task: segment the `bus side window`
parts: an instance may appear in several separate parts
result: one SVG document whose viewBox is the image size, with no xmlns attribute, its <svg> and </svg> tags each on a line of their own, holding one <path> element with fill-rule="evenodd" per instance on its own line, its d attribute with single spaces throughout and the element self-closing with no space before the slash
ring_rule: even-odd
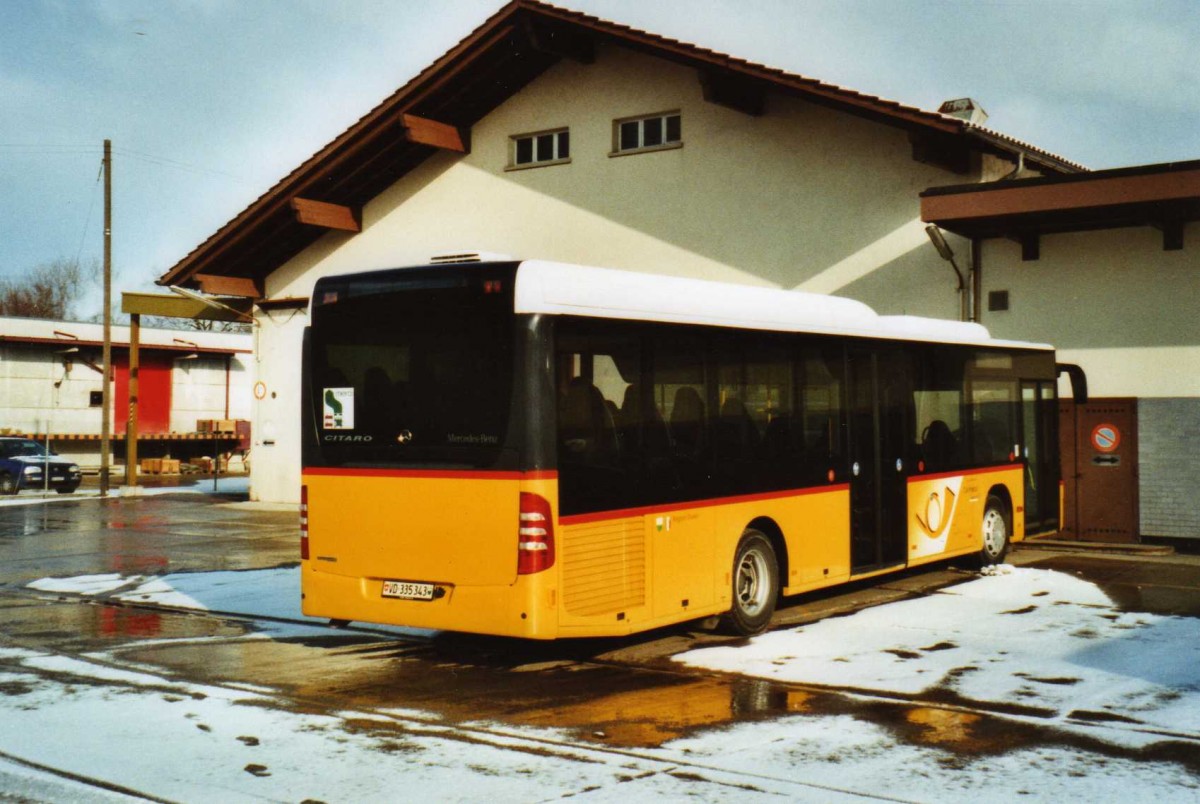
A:
<svg viewBox="0 0 1200 804">
<path fill-rule="evenodd" d="M 718 406 L 712 426 L 713 440 L 714 475 L 718 484 L 717 493 L 732 494 L 747 492 L 765 486 L 773 489 L 794 487 L 794 477 L 800 465 L 789 460 L 790 421 L 793 410 L 793 363 L 790 349 L 778 339 L 768 335 L 754 334 L 732 340 L 718 352 Z M 768 435 L 775 437 L 773 445 L 767 440 Z"/>
<path fill-rule="evenodd" d="M 1015 381 L 977 381 L 971 385 L 972 421 L 973 427 L 973 449 L 975 462 L 981 464 L 1009 462 L 1015 458 L 1014 450 L 1019 441 L 1014 413 L 1017 396 L 1017 386 Z"/>
<path fill-rule="evenodd" d="M 633 419 L 634 408 L 629 400 L 640 372 L 640 349 L 637 339 L 608 327 L 595 330 L 586 322 L 565 322 L 560 326 L 555 364 L 558 394 L 557 417 L 557 444 L 560 479 L 560 497 L 563 514 L 583 513 L 633 506 L 640 491 L 637 467 L 642 441 L 641 422 Z"/>
<path fill-rule="evenodd" d="M 796 449 L 803 466 L 801 481 L 806 485 L 827 482 L 829 470 L 842 473 L 845 431 L 847 425 L 843 357 L 841 348 L 814 346 L 802 348 L 799 358 L 799 391 L 796 417 L 800 425 L 791 436 L 798 441 Z"/>
<path fill-rule="evenodd" d="M 651 372 L 649 376 L 652 399 L 658 415 L 667 425 L 670 441 L 671 472 L 650 479 L 654 485 L 651 493 L 659 502 L 702 498 L 707 491 L 711 468 L 711 414 L 710 392 L 715 394 L 715 387 L 710 390 L 706 368 L 707 343 L 702 340 L 673 328 L 655 328 L 649 344 Z"/>
<path fill-rule="evenodd" d="M 917 457 L 924 465 L 924 469 L 917 467 L 917 471 L 938 471 L 962 467 L 966 460 L 964 421 L 964 358 L 960 351 L 934 347 L 922 357 L 913 395 L 916 418 Z"/>
<path fill-rule="evenodd" d="M 563 398 L 559 413 L 560 442 L 565 451 L 564 459 L 586 463 L 610 462 L 617 449 L 616 428 L 609 409 L 599 390 L 584 378 L 576 377 L 570 381 L 567 391 Z"/>
</svg>

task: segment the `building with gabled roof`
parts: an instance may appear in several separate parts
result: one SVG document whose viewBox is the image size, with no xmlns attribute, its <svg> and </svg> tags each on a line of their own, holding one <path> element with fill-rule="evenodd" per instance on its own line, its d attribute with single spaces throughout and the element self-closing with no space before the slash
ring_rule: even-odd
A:
<svg viewBox="0 0 1200 804">
<path fill-rule="evenodd" d="M 883 314 L 974 318 L 989 326 L 996 311 L 982 309 L 991 278 L 988 260 L 1011 245 L 1019 257 L 1033 254 L 1028 226 L 982 233 L 945 222 L 958 263 L 949 267 L 927 239 L 920 195 L 931 188 L 1087 181 L 1086 167 L 983 126 L 976 102 L 963 101 L 930 112 L 532 0 L 513 0 L 426 69 L 298 167 L 164 274 L 158 283 L 251 298 L 257 302 L 259 379 L 266 393 L 257 401 L 252 495 L 265 500 L 296 500 L 299 486 L 299 378 L 295 371 L 311 288 L 318 276 L 428 262 L 432 256 L 476 249 L 531 258 L 836 294 L 864 301 Z M 1073 316 L 1059 311 L 1058 326 L 1028 327 L 1017 294 L 1011 315 L 997 319 L 1001 337 L 1055 342 Z M 1194 210 L 1168 225 L 1174 243 L 1196 218 Z"/>
<path fill-rule="evenodd" d="M 331 143 L 307 160 L 163 275 L 159 284 L 195 286 L 219 292 L 236 287 L 262 295 L 267 275 L 323 236 L 322 222 L 352 231 L 361 225 L 361 208 L 436 154 L 471 154 L 473 127 L 556 69 L 587 68 L 620 52 L 674 65 L 702 101 L 754 118 L 775 118 L 785 98 L 892 127 L 915 161 L 936 165 L 960 177 L 1009 172 L 1021 153 L 1030 171 L 1055 174 L 1079 172 L 1083 166 L 953 115 L 932 112 L 847 89 L 534 0 L 513 0 L 438 60 L 363 117 Z M 316 204 L 332 204 L 350 210 L 339 222 L 339 213 Z M 243 280 L 232 284 L 207 277 Z"/>
</svg>

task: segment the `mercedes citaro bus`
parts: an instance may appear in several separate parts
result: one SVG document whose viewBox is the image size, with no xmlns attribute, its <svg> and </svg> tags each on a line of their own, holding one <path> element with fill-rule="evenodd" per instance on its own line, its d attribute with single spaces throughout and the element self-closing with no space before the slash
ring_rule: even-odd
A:
<svg viewBox="0 0 1200 804">
<path fill-rule="evenodd" d="M 304 614 L 325 618 L 541 639 L 619 635 L 718 614 L 732 631 L 750 635 L 765 628 L 780 597 L 953 557 L 998 562 L 1013 541 L 1056 528 L 1060 517 L 1055 356 L 1050 346 L 995 340 L 982 325 L 879 314 L 846 298 L 537 261 L 490 261 L 463 255 L 442 263 L 321 278 L 314 289 L 303 357 L 302 593 Z"/>
</svg>

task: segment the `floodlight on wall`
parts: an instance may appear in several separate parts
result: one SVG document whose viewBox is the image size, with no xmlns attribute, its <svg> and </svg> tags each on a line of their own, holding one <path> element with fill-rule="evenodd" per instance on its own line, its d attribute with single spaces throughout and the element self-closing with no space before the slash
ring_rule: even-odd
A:
<svg viewBox="0 0 1200 804">
<path fill-rule="evenodd" d="M 936 224 L 929 224 L 925 229 L 927 235 L 941 258 L 949 263 L 956 274 L 957 282 L 957 289 L 960 299 L 960 320 L 969 321 L 968 308 L 968 302 L 964 278 L 954 259 L 954 253 L 949 244 L 945 239 L 943 234 Z"/>
<path fill-rule="evenodd" d="M 190 289 L 176 286 L 169 286 L 169 290 L 181 296 L 201 303 L 212 308 L 221 310 L 235 315 L 240 319 L 259 327 L 259 322 L 255 317 L 222 302 Z"/>
<path fill-rule="evenodd" d="M 62 356 L 61 359 L 64 370 L 64 377 L 55 383 L 55 388 L 59 387 L 65 378 L 65 375 L 70 373 L 73 366 L 73 359 L 71 355 L 76 354 L 80 351 L 78 347 L 71 347 L 61 350 L 56 350 L 54 354 Z"/>
</svg>

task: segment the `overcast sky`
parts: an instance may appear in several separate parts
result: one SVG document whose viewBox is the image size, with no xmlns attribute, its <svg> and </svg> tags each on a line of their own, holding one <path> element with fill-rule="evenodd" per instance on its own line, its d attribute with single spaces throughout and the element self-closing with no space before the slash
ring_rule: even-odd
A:
<svg viewBox="0 0 1200 804">
<path fill-rule="evenodd" d="M 480 24 L 502 5 L 493 0 L 6 0 L 0 35 L 0 275 L 13 276 L 60 257 L 99 258 L 102 252 L 102 184 L 98 181 L 102 141 L 113 140 L 115 285 L 118 291 L 144 288 L 272 185 Z M 973 97 L 990 113 L 989 126 L 1096 169 L 1200 158 L 1200 2 L 1193 0 L 571 0 L 560 5 L 868 93 L 933 110 L 946 98 Z"/>
</svg>

